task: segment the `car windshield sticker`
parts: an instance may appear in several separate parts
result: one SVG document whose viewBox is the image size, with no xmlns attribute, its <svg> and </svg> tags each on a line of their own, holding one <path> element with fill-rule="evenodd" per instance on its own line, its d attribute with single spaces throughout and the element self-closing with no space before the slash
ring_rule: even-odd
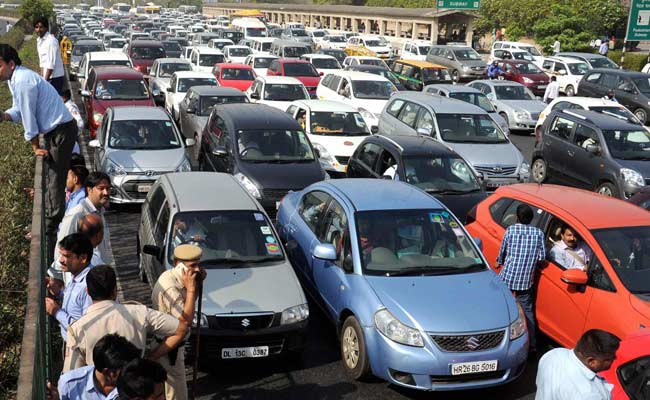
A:
<svg viewBox="0 0 650 400">
<path fill-rule="evenodd" d="M 254 216 L 255 220 L 260 221 L 264 221 L 264 216 L 260 213 L 254 213 Z"/>
<path fill-rule="evenodd" d="M 461 236 L 465 236 L 465 235 L 462 229 L 458 228 L 452 228 L 452 230 L 456 236 L 460 237 Z"/>
<path fill-rule="evenodd" d="M 279 244 L 271 243 L 267 243 L 265 244 L 268 254 L 280 254 L 280 247 L 277 245 Z"/>
<path fill-rule="evenodd" d="M 176 141 L 170 141 L 170 143 L 169 141 L 170 145 L 178 145 L 178 142 Z"/>
<path fill-rule="evenodd" d="M 458 224 L 454 221 L 450 221 L 449 224 L 450 227 L 453 228 L 458 228 Z"/>
<path fill-rule="evenodd" d="M 165 122 L 165 124 L 167 127 L 171 127 L 171 123 L 169 122 Z"/>
<path fill-rule="evenodd" d="M 262 233 L 266 235 L 270 235 L 272 234 L 271 230 L 269 226 L 261 226 L 260 228 Z"/>
<path fill-rule="evenodd" d="M 475 263 L 480 264 L 484 263 L 483 262 L 483 260 L 481 258 L 477 257 L 475 258 L 474 259 Z"/>
<path fill-rule="evenodd" d="M 265 239 L 267 243 L 276 243 L 276 241 L 274 237 L 272 236 L 266 236 Z"/>
<path fill-rule="evenodd" d="M 441 214 L 443 217 L 448 218 L 449 218 L 449 213 L 446 211 L 442 211 Z"/>
<path fill-rule="evenodd" d="M 442 224 L 444 223 L 444 219 L 442 215 L 437 213 L 430 213 L 430 221 L 436 223 Z"/>
</svg>

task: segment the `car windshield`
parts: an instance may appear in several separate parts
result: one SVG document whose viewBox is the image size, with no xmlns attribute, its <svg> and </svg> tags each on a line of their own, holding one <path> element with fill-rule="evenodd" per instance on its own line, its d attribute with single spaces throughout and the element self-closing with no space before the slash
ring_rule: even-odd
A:
<svg viewBox="0 0 650 400">
<path fill-rule="evenodd" d="M 428 210 L 387 210 L 355 212 L 355 219 L 362 266 L 364 274 L 385 276 L 434 275 L 460 274 L 487 270 L 481 256 L 459 222 L 448 212 L 442 209 L 432 209 Z"/>
<path fill-rule="evenodd" d="M 491 103 L 483 93 L 452 92 L 448 94 L 450 98 L 457 99 L 469 103 L 473 104 L 479 107 L 488 112 L 494 112 L 495 110 Z"/>
<path fill-rule="evenodd" d="M 611 115 L 617 117 L 621 117 L 627 120 L 631 120 L 634 124 L 642 125 L 638 118 L 634 114 L 624 107 L 620 106 L 591 106 L 588 110 L 599 112 L 604 114 Z"/>
<path fill-rule="evenodd" d="M 303 29 L 291 29 L 291 36 L 299 36 L 301 37 L 308 36 L 307 32 Z"/>
<path fill-rule="evenodd" d="M 117 39 L 119 40 L 112 39 L 110 42 L 109 47 L 112 48 L 123 48 L 126 43 L 126 40 L 122 39 Z"/>
<path fill-rule="evenodd" d="M 181 144 L 179 137 L 176 133 L 171 120 L 125 120 L 119 121 L 113 120 L 110 125 L 108 136 L 108 144 L 110 148 L 129 150 L 158 150 L 180 148 Z"/>
<path fill-rule="evenodd" d="M 492 119 L 488 115 L 472 114 L 462 115 L 464 114 L 437 114 L 437 121 L 443 140 L 448 142 L 465 143 L 474 143 L 491 144 L 508 143 L 508 140 Z"/>
<path fill-rule="evenodd" d="M 397 91 L 396 87 L 391 83 L 387 81 L 354 80 L 356 81 L 352 81 L 352 88 L 354 97 L 361 99 L 381 99 L 385 100 L 389 98 L 393 92 Z"/>
<path fill-rule="evenodd" d="M 190 63 L 183 63 L 180 62 L 176 63 L 162 63 L 159 68 L 158 77 L 170 77 L 174 72 L 181 71 L 192 71 Z"/>
<path fill-rule="evenodd" d="M 538 49 L 533 46 L 520 46 L 520 49 L 527 51 L 529 53 L 534 56 L 542 56 Z"/>
<path fill-rule="evenodd" d="M 309 99 L 309 96 L 303 85 L 291 84 L 266 84 L 264 88 L 264 100 L 273 101 L 289 101 L 305 99 Z"/>
<path fill-rule="evenodd" d="M 380 59 L 368 58 L 366 59 L 359 59 L 359 64 L 364 65 L 369 65 L 378 66 L 382 67 L 387 68 L 387 66 L 384 61 Z"/>
<path fill-rule="evenodd" d="M 252 70 L 248 69 L 240 68 L 223 68 L 221 74 L 221 78 L 225 80 L 240 80 L 251 81 L 255 79 L 255 76 Z"/>
<path fill-rule="evenodd" d="M 183 78 L 178 81 L 177 93 L 187 92 L 191 87 L 198 86 L 205 86 L 203 85 L 212 86 L 219 86 L 215 78 Z"/>
<path fill-rule="evenodd" d="M 255 68 L 268 68 L 270 64 L 275 58 L 273 58 L 269 57 L 269 58 L 260 57 L 254 59 L 253 66 Z"/>
<path fill-rule="evenodd" d="M 369 71 L 364 71 L 362 72 L 366 72 L 381 76 L 387 79 L 396 86 L 400 86 L 401 84 L 400 80 L 389 70 L 385 69 L 374 69 Z"/>
<path fill-rule="evenodd" d="M 595 57 L 593 58 L 589 58 L 588 61 L 591 64 L 592 68 L 601 68 L 618 69 L 618 65 L 614 62 L 608 58 L 604 57 Z"/>
<path fill-rule="evenodd" d="M 614 158 L 628 160 L 650 160 L 650 133 L 643 129 L 636 130 L 603 130 L 603 135 L 609 151 Z M 588 144 L 594 144 L 593 139 L 587 139 L 582 146 L 584 147 Z M 591 140 L 593 143 L 586 143 Z"/>
<path fill-rule="evenodd" d="M 218 49 L 221 50 L 227 45 L 233 45 L 232 41 L 217 41 L 213 42 L 213 47 Z"/>
<path fill-rule="evenodd" d="M 650 78 L 634 78 L 632 80 L 640 92 L 646 95 L 650 95 Z"/>
<path fill-rule="evenodd" d="M 151 59 L 151 60 L 165 57 L 165 51 L 163 47 L 133 47 L 131 54 L 132 59 Z"/>
<path fill-rule="evenodd" d="M 541 74 L 544 72 L 538 67 L 532 63 L 520 63 L 516 64 L 512 64 L 517 71 L 518 72 L 522 74 Z"/>
<path fill-rule="evenodd" d="M 529 53 L 527 52 L 513 52 L 512 54 L 514 59 L 517 60 L 523 60 L 530 61 L 534 61 L 534 57 Z"/>
<path fill-rule="evenodd" d="M 314 156 L 305 133 L 301 131 L 283 130 L 262 130 L 240 131 L 237 134 L 237 141 L 239 156 L 244 161 L 264 163 L 297 162 L 309 162 L 315 160 Z"/>
<path fill-rule="evenodd" d="M 199 66 L 213 66 L 218 63 L 222 63 L 225 62 L 225 56 L 222 54 L 203 54 L 205 55 L 200 55 L 199 60 Z"/>
<path fill-rule="evenodd" d="M 325 69 L 341 69 L 340 65 L 336 59 L 330 58 L 313 58 L 311 62 L 316 68 Z"/>
<path fill-rule="evenodd" d="M 447 69 L 431 68 L 422 68 L 422 80 L 426 82 L 437 81 L 451 81 L 452 79 Z"/>
<path fill-rule="evenodd" d="M 251 54 L 251 50 L 248 48 L 243 48 L 239 47 L 241 48 L 229 48 L 228 51 L 229 56 L 234 57 L 244 57 L 250 54 Z"/>
<path fill-rule="evenodd" d="M 244 95 L 238 95 L 236 96 L 202 96 L 200 102 L 201 105 L 199 115 L 202 116 L 209 116 L 212 110 L 212 107 L 219 104 L 234 103 L 245 103 L 249 102 L 248 98 Z"/>
<path fill-rule="evenodd" d="M 187 40 L 183 38 L 175 38 L 171 39 L 171 40 L 176 42 L 180 44 L 179 45 L 183 47 L 187 47 L 189 44 Z"/>
<path fill-rule="evenodd" d="M 287 76 L 313 77 L 318 77 L 319 75 L 318 71 L 314 67 L 311 63 L 284 63 L 284 75 Z"/>
<path fill-rule="evenodd" d="M 106 66 L 131 66 L 130 61 L 128 60 L 98 60 L 94 61 L 90 61 L 89 63 L 89 67 Z"/>
<path fill-rule="evenodd" d="M 626 288 L 633 294 L 642 295 L 646 298 L 650 296 L 650 226 L 640 226 L 638 227 L 622 227 L 596 230 L 592 231 L 595 238 L 603 250 L 616 274 Z"/>
<path fill-rule="evenodd" d="M 149 93 L 143 80 L 131 79 L 109 79 L 98 81 L 95 88 L 95 97 L 99 99 L 126 100 L 132 100 L 145 99 L 149 98 Z"/>
<path fill-rule="evenodd" d="M 404 168 L 407 182 L 430 193 L 442 193 L 447 192 L 462 193 L 480 190 L 480 186 L 471 169 L 462 158 L 456 157 L 442 156 L 444 157 L 408 157 L 404 158 Z"/>
<path fill-rule="evenodd" d="M 567 65 L 572 75 L 582 75 L 586 74 L 589 70 L 589 66 L 586 63 L 582 62 L 580 63 L 568 63 Z"/>
<path fill-rule="evenodd" d="M 234 42 L 238 42 L 243 36 L 243 34 L 239 32 L 224 32 L 222 35 L 224 38 L 232 40 Z"/>
<path fill-rule="evenodd" d="M 325 36 L 325 32 L 323 31 L 312 31 L 311 34 L 314 37 L 323 37 Z"/>
<path fill-rule="evenodd" d="M 266 37 L 266 28 L 246 28 L 247 36 L 252 37 Z"/>
<path fill-rule="evenodd" d="M 310 122 L 311 134 L 317 135 L 336 136 L 364 136 L 370 133 L 364 120 L 358 112 L 310 112 Z"/>
<path fill-rule="evenodd" d="M 284 57 L 294 58 L 298 58 L 304 54 L 306 54 L 310 51 L 305 47 L 301 46 L 292 47 L 294 46 L 286 46 L 283 50 Z"/>
<path fill-rule="evenodd" d="M 453 51 L 455 55 L 458 60 L 481 60 L 481 56 L 475 51 L 471 49 L 458 49 Z"/>
<path fill-rule="evenodd" d="M 182 49 L 179 43 L 177 42 L 163 42 L 162 44 L 166 51 L 182 51 Z"/>
<path fill-rule="evenodd" d="M 100 44 L 96 44 L 94 45 L 78 45 L 74 46 L 72 53 L 72 55 L 77 56 L 81 56 L 88 52 L 93 52 L 102 51 L 104 50 L 102 45 Z"/>
<path fill-rule="evenodd" d="M 535 96 L 525 86 L 505 85 L 495 85 L 494 88 L 497 100 L 534 100 Z"/>
<path fill-rule="evenodd" d="M 175 214 L 169 238 L 168 254 L 169 262 L 173 263 L 173 253 L 176 246 L 188 243 L 198 245 L 202 250 L 202 265 L 207 269 L 220 269 L 250 267 L 261 267 L 284 261 L 284 256 L 282 248 L 269 220 L 262 212 L 246 210 L 238 211 L 229 211 L 215 210 L 213 211 L 183 212 Z"/>
<path fill-rule="evenodd" d="M 431 49 L 431 46 L 418 46 L 420 56 L 421 55 L 423 55 L 428 54 Z"/>
<path fill-rule="evenodd" d="M 341 43 L 346 42 L 345 37 L 341 36 L 331 36 L 327 39 L 329 42 L 336 43 Z"/>
<path fill-rule="evenodd" d="M 377 38 L 379 39 L 375 39 L 367 40 L 369 39 L 364 40 L 366 46 L 371 47 L 388 46 L 388 42 L 385 39 L 381 38 Z"/>
</svg>

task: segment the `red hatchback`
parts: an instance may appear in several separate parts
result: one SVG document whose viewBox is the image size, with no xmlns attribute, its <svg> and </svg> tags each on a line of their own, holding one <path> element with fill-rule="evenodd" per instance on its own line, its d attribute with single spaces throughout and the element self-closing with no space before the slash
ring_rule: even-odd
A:
<svg viewBox="0 0 650 400">
<path fill-rule="evenodd" d="M 610 383 L 615 385 L 612 394 L 612 400 L 645 400 L 650 399 L 650 329 L 646 328 L 631 334 L 622 340 L 619 348 L 616 354 L 616 358 L 609 369 L 600 374 Z"/>
<path fill-rule="evenodd" d="M 155 60 L 159 58 L 166 58 L 166 53 L 161 41 L 143 40 L 134 40 L 127 46 L 127 54 L 131 60 L 133 67 L 145 75 L 149 73 L 149 70 Z"/>
<path fill-rule="evenodd" d="M 92 137 L 95 138 L 104 113 L 108 107 L 117 106 L 155 106 L 154 100 L 145 84 L 143 74 L 129 67 L 123 66 L 103 66 L 91 68 L 86 84 L 86 89 L 81 91 L 87 119 L 86 123 Z"/>
<path fill-rule="evenodd" d="M 287 76 L 295 78 L 302 82 L 312 98 L 316 96 L 316 89 L 321 79 L 321 75 L 311 63 L 305 60 L 291 59 L 278 59 L 272 61 L 267 71 L 267 76 Z"/>
<path fill-rule="evenodd" d="M 221 87 L 231 87 L 245 92 L 252 84 L 256 77 L 254 70 L 251 66 L 243 64 L 231 63 L 218 63 L 213 68 L 212 72 Z"/>
<path fill-rule="evenodd" d="M 546 88 L 549 83 L 549 77 L 538 67 L 530 61 L 520 60 L 501 60 L 499 63 L 504 73 L 504 77 L 506 80 L 518 82 L 525 86 L 538 96 L 543 96 Z"/>
</svg>

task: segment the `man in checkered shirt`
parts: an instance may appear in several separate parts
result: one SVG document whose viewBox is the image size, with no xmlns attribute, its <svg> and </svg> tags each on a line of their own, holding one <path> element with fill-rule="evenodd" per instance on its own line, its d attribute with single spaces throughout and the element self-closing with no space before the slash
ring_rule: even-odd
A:
<svg viewBox="0 0 650 400">
<path fill-rule="evenodd" d="M 517 223 L 506 229 L 497 259 L 497 263 L 504 266 L 498 275 L 513 293 L 523 310 L 526 317 L 530 340 L 530 352 L 536 352 L 536 327 L 534 306 L 535 292 L 533 287 L 534 281 L 534 273 L 539 261 L 544 260 L 545 256 L 544 235 L 540 229 L 530 225 L 535 213 L 528 204 L 522 204 L 517 207 Z"/>
</svg>

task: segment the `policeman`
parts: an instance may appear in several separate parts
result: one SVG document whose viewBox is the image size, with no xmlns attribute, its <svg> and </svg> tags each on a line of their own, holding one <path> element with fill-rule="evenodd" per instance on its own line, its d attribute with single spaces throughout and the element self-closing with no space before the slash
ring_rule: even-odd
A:
<svg viewBox="0 0 650 400">
<path fill-rule="evenodd" d="M 162 273 L 154 286 L 152 294 L 152 301 L 154 308 L 161 312 L 168 314 L 178 319 L 192 320 L 195 313 L 194 309 L 196 296 L 197 278 L 201 279 L 205 278 L 205 271 L 199 268 L 199 264 L 202 254 L 201 248 L 195 245 L 183 244 L 176 247 L 174 251 L 174 263 L 175 267 Z M 158 360 L 167 372 L 167 379 L 165 383 L 166 400 L 184 400 L 188 398 L 185 370 L 183 345 L 180 345 Z"/>
<path fill-rule="evenodd" d="M 68 52 L 72 50 L 72 43 L 70 39 L 66 36 L 64 36 L 61 41 L 60 44 L 60 50 L 63 64 L 65 65 L 69 65 L 70 61 L 70 60 Z"/>
</svg>

